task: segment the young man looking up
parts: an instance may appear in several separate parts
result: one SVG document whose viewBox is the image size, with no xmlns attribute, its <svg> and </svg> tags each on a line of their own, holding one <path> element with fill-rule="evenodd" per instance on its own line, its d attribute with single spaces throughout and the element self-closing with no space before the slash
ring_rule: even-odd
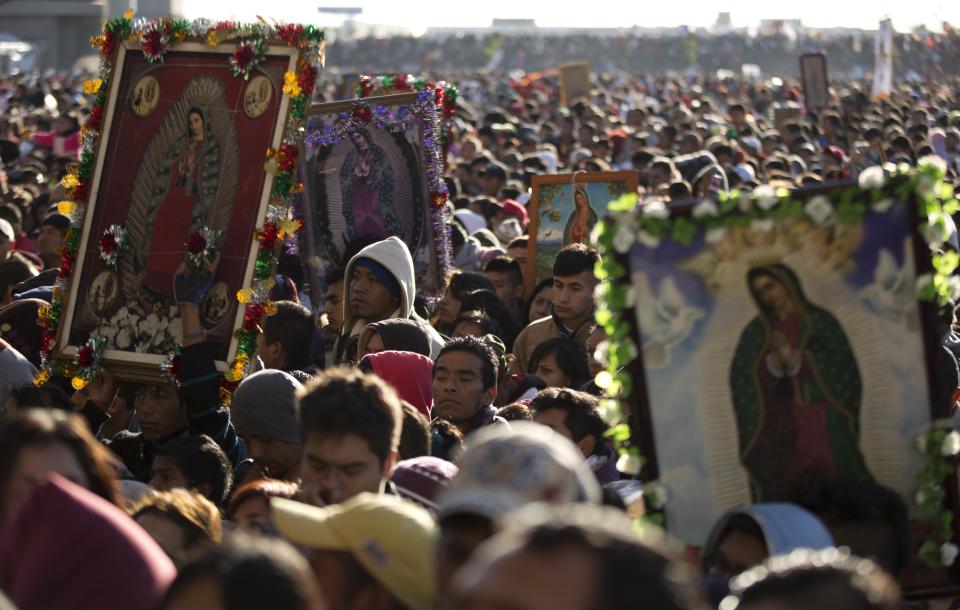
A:
<svg viewBox="0 0 960 610">
<path fill-rule="evenodd" d="M 526 372 L 533 351 L 543 342 L 556 337 L 570 337 L 585 348 L 587 340 L 596 326 L 593 316 L 594 308 L 593 295 L 597 282 L 594 273 L 594 267 L 600 260 L 600 254 L 593 247 L 578 243 L 566 246 L 559 251 L 553 266 L 553 313 L 551 317 L 542 319 L 530 324 L 520 333 L 513 346 L 514 361 L 512 372 L 517 374 Z"/>
<path fill-rule="evenodd" d="M 484 269 L 484 273 L 492 282 L 495 288 L 495 293 L 511 312 L 520 320 L 523 316 L 522 298 L 524 291 L 524 284 L 522 271 L 518 262 L 508 257 L 499 256 L 489 261 Z"/>
</svg>

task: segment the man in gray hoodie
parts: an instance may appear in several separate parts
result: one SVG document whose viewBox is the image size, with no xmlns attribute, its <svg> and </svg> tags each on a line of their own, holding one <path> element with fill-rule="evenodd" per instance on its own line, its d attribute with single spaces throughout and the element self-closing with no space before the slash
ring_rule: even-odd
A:
<svg viewBox="0 0 960 610">
<path fill-rule="evenodd" d="M 416 291 L 413 261 L 408 248 L 400 238 L 394 236 L 365 247 L 350 259 L 346 267 L 343 305 L 344 309 L 342 329 L 335 348 L 335 359 L 337 364 L 348 362 L 361 332 L 368 324 L 394 318 L 405 318 L 413 320 L 422 325 L 429 336 L 431 345 L 431 357 L 436 357 L 444 343 L 440 334 L 427 323 L 416 315 L 413 307 Z"/>
</svg>

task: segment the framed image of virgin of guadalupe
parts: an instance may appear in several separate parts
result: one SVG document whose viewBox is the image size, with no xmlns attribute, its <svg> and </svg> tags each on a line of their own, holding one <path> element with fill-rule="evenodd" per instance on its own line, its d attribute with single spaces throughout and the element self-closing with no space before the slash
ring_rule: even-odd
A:
<svg viewBox="0 0 960 610">
<path fill-rule="evenodd" d="M 307 247 L 314 280 L 318 286 L 328 269 L 345 266 L 349 258 L 367 244 L 394 236 L 401 237 L 413 257 L 417 293 L 428 297 L 437 296 L 450 263 L 450 247 L 446 224 L 447 211 L 439 133 L 439 115 L 433 89 L 419 92 L 368 98 L 313 106 L 309 110 L 303 172 Z"/>
<path fill-rule="evenodd" d="M 599 219 L 603 217 L 609 202 L 629 193 L 635 193 L 637 188 L 637 173 L 630 171 L 621 171 L 533 176 L 532 191 L 528 209 L 530 220 L 529 235 L 537 238 L 529 240 L 525 284 L 531 291 L 539 281 L 552 276 L 553 262 L 559 249 L 571 243 L 589 243 L 591 232 Z"/>
<path fill-rule="evenodd" d="M 221 366 L 234 357 L 238 347 L 234 332 L 245 320 L 235 295 L 254 281 L 258 250 L 254 235 L 276 203 L 286 209 L 273 187 L 278 170 L 267 171 L 264 152 L 270 149 L 296 150 L 295 143 L 288 143 L 292 92 L 302 99 L 302 91 L 293 91 L 284 76 L 316 75 L 312 53 L 322 44 L 322 35 L 308 41 L 301 26 L 243 26 L 227 23 L 154 21 L 141 24 L 127 19 L 109 22 L 100 48 L 108 69 L 89 89 L 97 93 L 94 147 L 83 205 L 77 202 L 79 242 L 59 330 L 56 356 L 61 359 L 74 358 L 90 337 L 97 337 L 105 364 L 120 377 L 153 382 L 161 378 L 161 363 L 182 341 L 173 280 L 178 271 L 216 259 L 220 261 L 198 306 L 202 326 Z"/>
<path fill-rule="evenodd" d="M 728 510 L 758 502 L 793 502 L 812 507 L 831 528 L 844 508 L 819 503 L 834 485 L 877 484 L 899 496 L 911 522 L 907 549 L 896 544 L 898 532 L 884 531 L 881 556 L 899 551 L 910 560 L 901 574 L 907 589 L 929 591 L 959 583 L 943 567 L 941 547 L 954 541 L 956 473 L 941 454 L 943 427 L 957 383 L 955 362 L 942 346 L 934 322 L 935 307 L 918 296 L 933 297 L 946 277 L 931 271 L 932 250 L 945 240 L 940 202 L 913 193 L 926 174 L 900 174 L 886 183 L 880 170 L 876 184 L 790 192 L 765 186 L 747 194 L 671 208 L 655 202 L 638 212 L 608 218 L 600 241 L 610 248 L 604 253 L 625 267 L 616 289 L 632 307 L 621 314 L 637 356 L 626 367 L 633 390 L 627 399 L 635 415 L 646 481 L 655 480 L 669 493 L 664 512 L 668 531 L 692 545 L 701 546 L 718 518 Z M 935 254 L 937 269 L 957 262 Z M 945 474 L 929 476 L 932 463 Z M 918 207 L 930 215 L 918 221 Z M 852 544 L 835 531 L 838 543 Z M 944 375 L 942 364 L 955 367 Z"/>
</svg>

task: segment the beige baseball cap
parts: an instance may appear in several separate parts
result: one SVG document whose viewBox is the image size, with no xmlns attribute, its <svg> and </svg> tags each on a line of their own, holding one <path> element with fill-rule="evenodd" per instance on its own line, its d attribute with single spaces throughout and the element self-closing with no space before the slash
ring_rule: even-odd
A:
<svg viewBox="0 0 960 610">
<path fill-rule="evenodd" d="M 363 493 L 341 504 L 324 507 L 316 507 L 280 498 L 272 498 L 271 503 L 274 523 L 280 532 L 293 543 L 320 550 L 350 552 L 368 573 L 411 610 L 433 610 L 436 590 L 434 552 L 436 537 L 435 523 L 431 514 L 423 508 L 395 497 L 381 494 Z"/>
</svg>

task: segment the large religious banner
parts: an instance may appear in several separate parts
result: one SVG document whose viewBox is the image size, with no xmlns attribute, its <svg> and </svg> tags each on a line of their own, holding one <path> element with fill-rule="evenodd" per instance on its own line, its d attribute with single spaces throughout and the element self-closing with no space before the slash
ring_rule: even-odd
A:
<svg viewBox="0 0 960 610">
<path fill-rule="evenodd" d="M 712 526 L 727 510 L 759 502 L 806 502 L 832 481 L 871 481 L 897 493 L 911 510 L 910 585 L 923 588 L 938 581 L 925 568 L 943 566 L 941 548 L 952 543 L 956 478 L 942 453 L 947 432 L 937 422 L 947 418 L 957 376 L 941 373 L 952 360 L 938 341 L 950 324 L 937 328 L 935 303 L 953 295 L 945 275 L 958 265 L 944 218 L 959 204 L 932 165 L 913 174 L 891 166 L 887 176 L 877 167 L 857 186 L 791 192 L 764 186 L 753 192 L 671 208 L 655 202 L 638 211 L 617 205 L 600 233 L 619 283 L 606 298 L 622 305 L 621 313 L 602 309 L 597 316 L 615 331 L 607 349 L 617 351 L 629 393 L 645 480 L 656 480 L 665 492 L 664 518 L 669 531 L 691 545 L 702 546 Z"/>
<path fill-rule="evenodd" d="M 109 23 L 98 41 L 105 66 L 101 78 L 86 84 L 97 100 L 85 134 L 84 157 L 68 178 L 73 201 L 65 206 L 74 219 L 64 263 L 64 303 L 55 303 L 56 358 L 70 360 L 90 377 L 91 360 L 103 358 L 119 376 L 147 380 L 160 378 L 161 363 L 183 342 L 177 304 L 185 301 L 184 286 L 177 295 L 176 278 L 213 271 L 198 306 L 202 327 L 222 367 L 242 353 L 249 356 L 256 329 L 249 306 L 264 303 L 278 244 L 297 228 L 288 216 L 288 197 L 294 189 L 298 129 L 319 65 L 323 34 L 313 28 L 163 20 L 155 21 L 121 19 Z M 54 327 L 48 314 L 40 322 Z"/>
</svg>

